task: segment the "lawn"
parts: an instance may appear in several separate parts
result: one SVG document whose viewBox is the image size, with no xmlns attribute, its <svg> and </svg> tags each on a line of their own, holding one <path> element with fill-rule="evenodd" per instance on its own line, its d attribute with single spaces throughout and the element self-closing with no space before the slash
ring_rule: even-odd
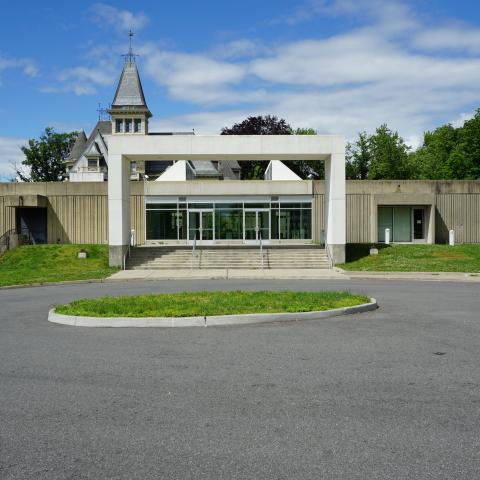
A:
<svg viewBox="0 0 480 480">
<path fill-rule="evenodd" d="M 119 270 L 108 266 L 108 247 L 104 245 L 30 245 L 19 247 L 0 256 L 0 286 L 79 280 L 96 279 L 104 278 Z M 86 259 L 79 259 L 77 255 L 80 249 L 84 249 L 88 255 Z"/>
<path fill-rule="evenodd" d="M 185 292 L 170 294 L 163 294 L 99 298 L 78 300 L 66 305 L 57 306 L 56 311 L 62 314 L 99 317 L 168 317 L 225 315 L 233 314 L 299 312 L 318 311 L 364 304 L 370 301 L 368 297 L 360 295 L 354 295 L 347 292 L 301 292 L 283 291 L 279 292 L 261 291 L 252 292 L 240 291 L 222 292 L 218 291 L 204 292 Z"/>
<path fill-rule="evenodd" d="M 453 246 L 445 245 L 415 245 L 409 244 L 389 245 L 376 245 L 379 250 L 379 255 L 369 255 L 370 244 L 348 244 L 346 253 L 347 263 L 338 266 L 346 270 L 355 271 L 368 271 L 431 272 L 463 272 L 476 273 L 480 272 L 480 244 L 466 244 Z"/>
</svg>

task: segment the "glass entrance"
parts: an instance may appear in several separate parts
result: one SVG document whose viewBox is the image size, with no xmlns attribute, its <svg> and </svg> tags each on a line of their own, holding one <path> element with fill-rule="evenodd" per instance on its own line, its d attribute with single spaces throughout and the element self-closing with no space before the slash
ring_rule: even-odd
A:
<svg viewBox="0 0 480 480">
<path fill-rule="evenodd" d="M 270 241 L 270 209 L 244 209 L 244 237 L 245 241 L 258 242 L 260 238 L 264 241 Z"/>
<path fill-rule="evenodd" d="M 424 240 L 425 238 L 424 228 L 425 208 L 413 208 L 413 236 L 414 240 Z"/>
<path fill-rule="evenodd" d="M 188 215 L 189 225 L 188 229 L 189 233 L 188 237 L 190 241 L 197 240 L 197 242 L 214 241 L 214 225 L 213 210 L 190 210 Z"/>
</svg>

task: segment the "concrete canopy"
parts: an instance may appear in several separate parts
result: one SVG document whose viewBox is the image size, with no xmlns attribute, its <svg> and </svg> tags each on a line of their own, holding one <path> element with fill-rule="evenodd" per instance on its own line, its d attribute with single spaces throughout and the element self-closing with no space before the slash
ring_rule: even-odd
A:
<svg viewBox="0 0 480 480">
<path fill-rule="evenodd" d="M 228 135 L 204 136 L 190 135 L 162 136 L 148 135 L 144 136 L 120 135 L 112 135 L 109 140 L 109 169 L 108 188 L 109 210 L 109 240 L 110 262 L 111 266 L 121 266 L 130 241 L 131 230 L 130 221 L 130 177 L 130 161 L 168 160 L 210 160 L 214 161 L 237 160 L 280 160 L 284 161 L 301 160 L 309 161 L 320 160 L 325 161 L 325 184 L 326 246 L 334 263 L 342 263 L 345 259 L 346 227 L 345 171 L 345 138 L 339 135 L 286 135 L 280 136 L 260 135 L 232 136 Z"/>
</svg>

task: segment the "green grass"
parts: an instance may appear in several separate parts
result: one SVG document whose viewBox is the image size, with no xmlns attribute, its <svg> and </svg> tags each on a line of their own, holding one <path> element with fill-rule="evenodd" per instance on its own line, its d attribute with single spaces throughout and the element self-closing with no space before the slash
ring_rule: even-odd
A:
<svg viewBox="0 0 480 480">
<path fill-rule="evenodd" d="M 250 292 L 242 291 L 220 292 L 216 291 L 210 292 L 184 292 L 172 294 L 163 294 L 99 298 L 78 300 L 66 305 L 57 306 L 56 311 L 62 314 L 101 317 L 162 317 L 205 316 L 236 314 L 259 313 L 299 312 L 317 311 L 356 305 L 369 302 L 369 297 L 351 294 L 347 292 L 296 292 L 288 291 L 276 292 L 264 291 Z"/>
<path fill-rule="evenodd" d="M 346 270 L 355 271 L 438 272 L 462 272 L 475 273 L 480 272 L 480 244 L 465 244 L 452 247 L 448 245 L 389 245 L 375 245 L 379 250 L 379 255 L 369 255 L 370 244 L 349 244 L 346 251 L 347 263 L 338 266 Z"/>
<path fill-rule="evenodd" d="M 79 280 L 96 279 L 105 278 L 119 269 L 108 267 L 108 246 L 104 245 L 30 245 L 19 247 L 0 256 L 0 286 Z M 80 249 L 87 251 L 88 259 L 78 259 L 77 255 Z"/>
</svg>

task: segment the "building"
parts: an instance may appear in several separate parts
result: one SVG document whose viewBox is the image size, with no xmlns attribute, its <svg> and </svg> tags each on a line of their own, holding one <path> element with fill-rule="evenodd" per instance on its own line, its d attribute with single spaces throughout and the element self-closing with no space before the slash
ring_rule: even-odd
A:
<svg viewBox="0 0 480 480">
<path fill-rule="evenodd" d="M 128 54 L 109 113 L 112 120 L 99 121 L 90 135 L 80 134 L 67 161 L 68 182 L 0 184 L 0 235 L 10 232 L 27 233 L 38 243 L 103 243 L 109 245 L 111 265 L 122 265 L 131 245 L 193 247 L 223 247 L 324 246 L 333 264 L 345 261 L 345 243 L 374 243 L 384 241 L 385 229 L 390 228 L 393 242 L 447 242 L 449 229 L 455 229 L 459 242 L 480 242 L 480 181 L 345 181 L 345 141 L 341 135 L 291 136 L 201 136 L 188 132 L 153 133 L 148 129 L 151 113 L 148 109 L 134 56 Z M 287 167 L 290 160 L 321 160 L 325 162 L 325 181 L 302 180 Z M 240 162 L 245 160 L 266 160 L 270 162 L 263 181 L 240 180 Z"/>
</svg>

